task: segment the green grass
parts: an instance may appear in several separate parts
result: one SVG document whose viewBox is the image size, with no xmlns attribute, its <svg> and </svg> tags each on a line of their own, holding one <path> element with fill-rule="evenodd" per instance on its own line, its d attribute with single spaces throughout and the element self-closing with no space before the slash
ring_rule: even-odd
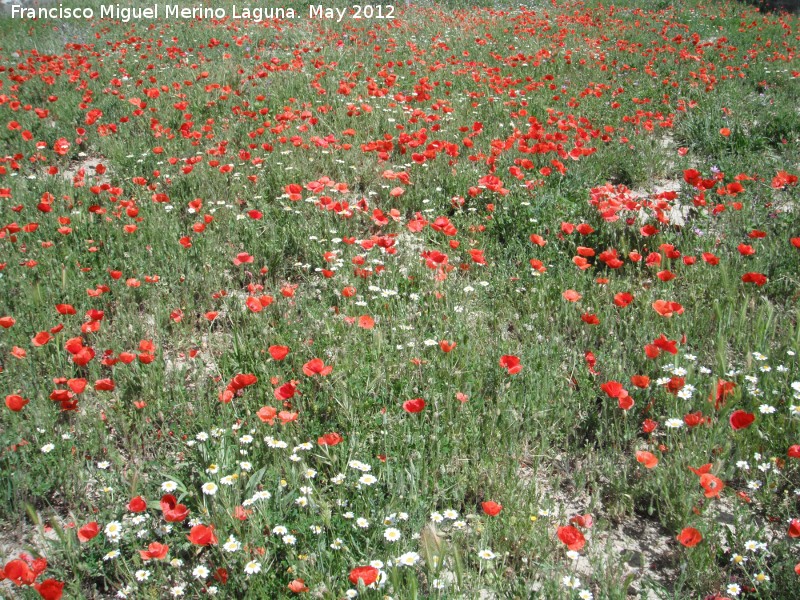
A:
<svg viewBox="0 0 800 600">
<path fill-rule="evenodd" d="M 191 21 L 59 23 L 0 20 L 0 214 L 0 318 L 0 380 L 7 405 L 22 409 L 0 411 L 0 539 L 5 567 L 23 551 L 48 560 L 37 580 L 58 579 L 67 598 L 203 596 L 238 598 L 290 597 L 289 583 L 315 597 L 476 598 L 626 598 L 630 592 L 679 599 L 716 595 L 790 599 L 797 584 L 797 540 L 787 534 L 798 515 L 800 419 L 798 300 L 800 296 L 796 178 L 800 163 L 795 18 L 757 12 L 741 3 L 676 3 L 555 3 L 521 9 L 508 4 L 419 3 L 393 20 L 270 23 Z M 587 543 L 572 557 L 556 531 L 588 512 L 594 525 L 579 525 Z M 360 589 L 347 575 L 380 560 L 381 589 Z M 695 469 L 707 464 L 725 486 L 719 497 L 706 497 Z M 169 492 L 190 511 L 184 520 L 168 521 L 161 505 Z M 214 525 L 218 543 L 202 546 L 187 537 L 195 524 Z M 619 381 L 634 401 L 625 411 L 600 385 Z M 617 220 L 605 219 L 591 198 L 623 201 Z M 686 548 L 676 539 L 686 526 L 700 530 L 702 542 Z M 729 421 L 736 409 L 755 415 L 754 424 L 735 431 Z M 676 342 L 677 352 L 646 356 L 660 336 Z M 0 594 L 37 597 L 35 589 L 4 582 Z M 154 541 L 169 546 L 164 561 L 140 556 Z M 333 367 L 324 377 L 303 372 L 314 357 Z M 517 356 L 523 369 L 513 375 L 500 365 L 502 356 Z M 648 470 L 635 458 L 640 450 L 655 454 L 659 464 Z M 98 535 L 79 542 L 77 530 L 96 522 Z M 677 303 L 668 318 L 653 309 L 658 300 Z M 716 407 L 718 381 L 736 384 Z M 423 397 L 423 411 L 407 413 L 404 402 Z M 135 496 L 146 500 L 143 513 L 126 508 Z M 273 345 L 291 348 L 282 361 L 271 357 Z M 342 435 L 336 446 L 317 443 L 330 432 Z M 489 500 L 504 506 L 495 517 L 481 507 Z M 744 274 L 765 275 L 763 286 L 741 280 Z M 635 297 L 625 308 L 613 302 L 624 291 Z M 237 388 L 242 373 L 255 375 L 255 384 Z M 644 389 L 631 383 L 636 374 L 651 378 Z M 293 397 L 278 392 L 290 381 L 297 385 Z M 270 423 L 263 406 L 283 413 Z M 114 390 L 95 389 L 110 378 Z"/>
</svg>

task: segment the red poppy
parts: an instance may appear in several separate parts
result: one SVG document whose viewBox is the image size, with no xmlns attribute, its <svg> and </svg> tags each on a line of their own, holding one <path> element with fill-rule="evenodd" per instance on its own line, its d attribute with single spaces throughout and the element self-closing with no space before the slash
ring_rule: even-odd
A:
<svg viewBox="0 0 800 600">
<path fill-rule="evenodd" d="M 721 408 L 725 403 L 726 398 L 733 393 L 736 386 L 735 382 L 731 382 L 720 379 L 718 379 L 716 390 L 716 393 L 710 396 L 709 400 L 714 400 L 715 404 L 715 409 Z"/>
<path fill-rule="evenodd" d="M 218 541 L 216 536 L 214 533 L 214 526 L 207 526 L 200 524 L 191 528 L 190 533 L 187 538 L 193 545 L 201 546 L 216 545 Z"/>
<path fill-rule="evenodd" d="M 628 396 L 628 392 L 624 389 L 621 383 L 612 380 L 601 384 L 601 388 L 609 397 L 614 398 L 619 398 L 623 397 Z"/>
<path fill-rule="evenodd" d="M 260 408 L 258 412 L 256 413 L 259 419 L 263 422 L 265 422 L 271 425 L 274 425 L 274 421 L 277 416 L 277 410 L 273 407 L 269 406 L 265 406 Z"/>
<path fill-rule="evenodd" d="M 379 572 L 377 568 L 370 566 L 360 566 L 351 570 L 349 577 L 349 581 L 354 585 L 358 585 L 360 581 L 363 585 L 368 586 L 376 582 L 379 574 Z"/>
<path fill-rule="evenodd" d="M 672 317 L 675 314 L 679 315 L 683 314 L 684 310 L 683 306 L 676 302 L 657 300 L 652 305 L 653 309 L 663 317 L 668 318 Z"/>
<path fill-rule="evenodd" d="M 77 535 L 80 542 L 84 543 L 94 538 L 98 534 L 99 530 L 99 526 L 97 522 L 92 522 L 85 525 L 78 530 Z"/>
<path fill-rule="evenodd" d="M 590 325 L 599 325 L 600 321 L 598 317 L 594 314 L 589 313 L 585 313 L 581 315 L 582 321 Z"/>
<path fill-rule="evenodd" d="M 705 489 L 704 494 L 706 498 L 718 497 L 725 486 L 723 481 L 717 477 L 709 473 L 705 473 L 700 476 L 700 485 Z"/>
<path fill-rule="evenodd" d="M 15 559 L 8 562 L 2 570 L 2 572 L 6 579 L 18 586 L 25 585 L 31 585 L 35 581 L 36 573 L 34 573 L 26 562 L 20 559 Z"/>
<path fill-rule="evenodd" d="M 95 382 L 94 387 L 96 391 L 113 391 L 115 388 L 115 384 L 113 380 L 109 378 L 103 378 L 105 379 L 100 379 Z"/>
<path fill-rule="evenodd" d="M 614 304 L 619 307 L 623 308 L 628 306 L 632 302 L 634 298 L 629 292 L 625 292 L 615 294 L 614 299 Z"/>
<path fill-rule="evenodd" d="M 290 348 L 287 346 L 274 345 L 270 346 L 268 350 L 272 358 L 277 361 L 282 361 L 288 354 L 290 352 Z"/>
<path fill-rule="evenodd" d="M 635 375 L 630 378 L 632 385 L 639 388 L 643 389 L 648 387 L 650 383 L 650 378 L 645 375 Z"/>
<path fill-rule="evenodd" d="M 285 425 L 289 423 L 297 420 L 299 415 L 297 412 L 283 411 L 278 412 L 278 417 L 282 425 Z"/>
<path fill-rule="evenodd" d="M 745 411 L 740 409 L 733 412 L 730 417 L 729 420 L 731 427 L 736 431 L 747 428 L 754 422 L 755 418 L 754 414 Z"/>
<path fill-rule="evenodd" d="M 582 295 L 576 291 L 571 289 L 568 289 L 562 293 L 562 297 L 566 300 L 570 302 L 575 302 L 579 301 L 582 297 Z"/>
<path fill-rule="evenodd" d="M 642 431 L 649 434 L 657 428 L 657 422 L 653 420 L 648 418 L 643 421 L 642 427 Z"/>
<path fill-rule="evenodd" d="M 253 263 L 254 257 L 245 252 L 237 254 L 232 263 L 236 266 L 243 264 L 248 264 Z"/>
<path fill-rule="evenodd" d="M 34 588 L 44 600 L 59 600 L 62 598 L 64 583 L 51 578 L 34 585 Z"/>
<path fill-rule="evenodd" d="M 318 444 L 322 446 L 334 446 L 342 442 L 344 438 L 339 434 L 334 432 L 332 433 L 327 433 L 322 436 L 318 438 Z"/>
<path fill-rule="evenodd" d="M 147 508 L 147 504 L 145 500 L 141 496 L 137 496 L 130 500 L 126 508 L 131 512 L 135 513 L 139 513 L 144 512 Z"/>
<path fill-rule="evenodd" d="M 18 412 L 22 410 L 30 401 L 16 394 L 15 394 L 5 396 L 5 404 L 10 410 L 14 412 Z"/>
<path fill-rule="evenodd" d="M 486 501 L 481 503 L 482 511 L 489 516 L 496 517 L 503 509 L 502 505 L 493 501 Z"/>
<path fill-rule="evenodd" d="M 754 272 L 748 272 L 743 275 L 741 279 L 744 283 L 753 283 L 759 287 L 763 286 L 767 281 L 767 277 L 762 274 Z"/>
<path fill-rule="evenodd" d="M 696 427 L 704 422 L 705 418 L 702 412 L 698 411 L 697 412 L 685 414 L 683 418 L 685 424 L 690 428 Z"/>
<path fill-rule="evenodd" d="M 374 327 L 375 323 L 374 319 L 368 315 L 364 315 L 358 318 L 358 327 L 365 329 L 371 329 Z"/>
<path fill-rule="evenodd" d="M 796 518 L 791 520 L 788 528 L 787 535 L 792 538 L 796 538 L 800 537 L 800 519 Z"/>
<path fill-rule="evenodd" d="M 444 353 L 448 353 L 452 351 L 456 346 L 456 342 L 445 340 L 441 340 L 439 343 L 440 348 Z"/>
<path fill-rule="evenodd" d="M 56 309 L 59 314 L 64 315 L 72 315 L 76 314 L 76 310 L 72 305 L 66 304 L 56 304 Z"/>
<path fill-rule="evenodd" d="M 426 404 L 424 398 L 416 398 L 407 401 L 403 403 L 403 408 L 406 412 L 411 413 L 417 413 L 421 412 L 424 408 Z"/>
<path fill-rule="evenodd" d="M 32 345 L 36 347 L 42 346 L 48 343 L 52 338 L 49 332 L 45 331 L 37 333 L 32 339 Z"/>
<path fill-rule="evenodd" d="M 288 382 L 278 388 L 274 390 L 274 396 L 277 400 L 282 401 L 289 400 L 295 395 L 296 391 L 296 386 L 294 382 Z"/>
<path fill-rule="evenodd" d="M 518 357 L 513 355 L 502 355 L 499 361 L 499 365 L 503 368 L 507 370 L 508 374 L 512 375 L 517 374 L 522 371 L 522 366 Z"/>
<path fill-rule="evenodd" d="M 789 447 L 787 454 L 790 458 L 800 458 L 800 444 L 796 444 Z"/>
<path fill-rule="evenodd" d="M 325 365 L 322 359 L 318 358 L 314 358 L 303 365 L 303 371 L 305 375 L 310 377 L 315 375 L 326 376 L 332 372 L 333 367 L 329 365 Z"/>
<path fill-rule="evenodd" d="M 167 522 L 181 522 L 185 520 L 189 513 L 188 509 L 185 505 L 177 503 L 177 499 L 172 494 L 167 494 L 162 497 L 160 501 L 160 506 L 163 513 L 164 517 Z"/>
<path fill-rule="evenodd" d="M 153 542 L 148 546 L 147 550 L 140 550 L 139 553 L 143 561 L 153 560 L 163 560 L 167 555 L 169 548 L 168 546 L 157 542 Z M 189 538 L 192 543 L 197 543 L 193 541 Z M 199 544 L 203 546 L 208 544 Z"/>
<path fill-rule="evenodd" d="M 295 579 L 288 584 L 287 587 L 291 592 L 299 594 L 300 593 L 308 592 L 309 588 L 305 584 L 304 579 Z"/>
<path fill-rule="evenodd" d="M 7 329 L 13 326 L 16 322 L 14 318 L 10 316 L 2 316 L 4 317 L 0 317 L 0 327 Z"/>
<path fill-rule="evenodd" d="M 652 469 L 659 463 L 658 458 L 653 454 L 647 451 L 636 451 L 636 460 L 643 465 L 646 469 Z"/>
<path fill-rule="evenodd" d="M 557 535 L 561 542 L 565 544 L 569 550 L 580 551 L 585 545 L 585 537 L 576 527 L 569 525 L 567 526 L 562 526 L 557 529 Z"/>
<path fill-rule="evenodd" d="M 569 521 L 572 524 L 584 528 L 588 529 L 593 527 L 593 516 L 588 513 L 584 515 L 577 515 L 570 518 Z"/>
<path fill-rule="evenodd" d="M 691 527 L 685 527 L 677 537 L 677 540 L 684 546 L 690 548 L 696 546 L 703 538 L 701 533 L 697 530 Z"/>
</svg>

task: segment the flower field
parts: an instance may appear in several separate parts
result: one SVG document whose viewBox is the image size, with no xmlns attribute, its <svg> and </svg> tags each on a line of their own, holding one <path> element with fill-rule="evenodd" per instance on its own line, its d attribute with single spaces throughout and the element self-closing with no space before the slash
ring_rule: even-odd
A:
<svg viewBox="0 0 800 600">
<path fill-rule="evenodd" d="M 800 22 L 738 2 L 649 2 L 417 3 L 357 14 L 346 2 L 342 20 L 310 17 L 309 3 L 286 1 L 296 18 L 112 19 L 23 19 L 0 16 L 0 398 L 0 596 L 11 598 L 196 598 L 685 599 L 796 598 L 800 587 L 800 111 Z"/>
</svg>

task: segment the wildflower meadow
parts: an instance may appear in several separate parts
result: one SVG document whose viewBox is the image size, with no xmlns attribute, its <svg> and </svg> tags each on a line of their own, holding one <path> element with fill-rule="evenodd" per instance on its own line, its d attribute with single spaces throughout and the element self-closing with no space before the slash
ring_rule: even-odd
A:
<svg viewBox="0 0 800 600">
<path fill-rule="evenodd" d="M 0 399 L 0 597 L 30 599 L 189 598 L 689 600 L 800 598 L 800 20 L 788 13 L 734 0 L 403 1 L 372 4 L 297 1 L 152 3 L 42 2 L 5 5 L 0 13 Z"/>
</svg>

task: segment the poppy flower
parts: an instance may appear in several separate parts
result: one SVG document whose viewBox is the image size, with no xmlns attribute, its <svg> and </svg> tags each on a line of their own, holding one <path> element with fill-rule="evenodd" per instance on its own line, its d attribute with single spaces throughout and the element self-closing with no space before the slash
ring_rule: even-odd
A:
<svg viewBox="0 0 800 600">
<path fill-rule="evenodd" d="M 239 266 L 243 264 L 250 264 L 254 262 L 254 257 L 245 252 L 238 254 L 232 261 L 235 266 Z"/>
<path fill-rule="evenodd" d="M 650 378 L 645 375 L 635 375 L 630 378 L 631 383 L 636 387 L 643 389 L 648 387 L 650 383 Z"/>
<path fill-rule="evenodd" d="M 270 346 L 268 350 L 272 358 L 277 361 L 282 361 L 288 354 L 290 352 L 290 348 L 287 346 L 274 345 Z"/>
<path fill-rule="evenodd" d="M 354 585 L 358 585 L 360 581 L 365 586 L 369 586 L 376 582 L 379 575 L 379 572 L 377 568 L 370 566 L 360 566 L 351 570 L 349 577 L 349 581 Z"/>
<path fill-rule="evenodd" d="M 358 318 L 358 327 L 369 330 L 373 328 L 375 324 L 374 319 L 368 315 L 364 315 Z"/>
<path fill-rule="evenodd" d="M 653 454 L 647 451 L 636 451 L 636 460 L 643 465 L 646 469 L 652 469 L 659 463 L 658 458 Z"/>
<path fill-rule="evenodd" d="M 489 516 L 496 517 L 503 509 L 502 505 L 493 501 L 486 501 L 481 503 L 482 510 Z"/>
<path fill-rule="evenodd" d="M 130 500 L 126 508 L 131 512 L 135 513 L 139 513 L 143 512 L 147 509 L 147 505 L 145 500 L 141 496 L 137 496 Z"/>
<path fill-rule="evenodd" d="M 713 392 L 709 400 L 714 400 L 715 404 L 715 409 L 721 408 L 725 403 L 726 398 L 733 393 L 736 386 L 735 382 L 731 382 L 720 379 L 718 379 L 715 395 Z"/>
<path fill-rule="evenodd" d="M 708 463 L 696 468 L 689 466 L 688 469 L 694 473 L 699 477 L 710 472 L 711 467 L 713 466 L 712 463 Z"/>
<path fill-rule="evenodd" d="M 653 420 L 648 418 L 643 421 L 642 427 L 642 431 L 649 434 L 657 428 L 657 422 Z"/>
<path fill-rule="evenodd" d="M 562 293 L 562 297 L 566 300 L 570 302 L 575 302 L 579 301 L 582 297 L 582 295 L 576 291 L 571 289 L 568 289 Z"/>
<path fill-rule="evenodd" d="M 190 533 L 187 538 L 193 545 L 202 546 L 216 545 L 218 541 L 216 536 L 214 533 L 214 526 L 207 526 L 200 524 L 191 528 Z"/>
<path fill-rule="evenodd" d="M 744 274 L 741 278 L 742 282 L 747 283 L 753 283 L 757 286 L 760 287 L 766 284 L 767 280 L 768 280 L 766 276 L 760 273 L 753 272 L 749 272 Z"/>
<path fill-rule="evenodd" d="M 165 519 L 168 522 L 181 522 L 186 519 L 189 513 L 188 509 L 185 505 L 177 503 L 177 499 L 172 494 L 167 494 L 162 497 L 160 501 L 160 506 Z"/>
<path fill-rule="evenodd" d="M 31 585 L 35 581 L 36 573 L 34 573 L 26 562 L 20 559 L 13 559 L 6 564 L 2 571 L 6 579 L 18 586 L 27 585 Z"/>
<path fill-rule="evenodd" d="M 297 412 L 283 411 L 278 412 L 278 418 L 283 426 L 289 423 L 297 420 L 299 415 Z"/>
<path fill-rule="evenodd" d="M 578 529 L 570 525 L 558 527 L 557 531 L 557 535 L 561 542 L 565 544 L 570 551 L 580 551 L 585 545 L 585 537 Z"/>
<path fill-rule="evenodd" d="M 791 520 L 787 533 L 788 536 L 792 538 L 796 538 L 800 537 L 800 519 L 795 518 Z"/>
<path fill-rule="evenodd" d="M 440 348 L 444 353 L 448 353 L 452 351 L 458 343 L 446 340 L 441 340 L 439 343 Z"/>
<path fill-rule="evenodd" d="M 701 424 L 705 421 L 705 417 L 701 411 L 697 411 L 697 412 L 685 414 L 683 418 L 684 422 L 690 429 L 695 427 Z"/>
<path fill-rule="evenodd" d="M 588 513 L 584 515 L 576 515 L 570 518 L 569 521 L 572 524 L 584 528 L 588 529 L 593 527 L 593 516 Z"/>
<path fill-rule="evenodd" d="M 32 339 L 32 345 L 36 347 L 42 346 L 48 343 L 52 338 L 49 332 L 43 331 L 37 333 Z"/>
<path fill-rule="evenodd" d="M 695 546 L 702 541 L 703 538 L 701 533 L 693 527 L 685 527 L 677 537 L 677 540 L 684 546 L 690 548 Z"/>
<path fill-rule="evenodd" d="M 629 410 L 633 407 L 635 403 L 634 399 L 631 396 L 627 395 L 618 398 L 618 406 L 621 410 L 625 411 Z"/>
<path fill-rule="evenodd" d="M 16 322 L 14 318 L 10 316 L 2 316 L 4 317 L 0 317 L 0 327 L 7 329 L 13 326 Z"/>
<path fill-rule="evenodd" d="M 287 587 L 290 591 L 297 594 L 307 592 L 310 590 L 305 584 L 304 579 L 299 579 L 295 579 L 288 584 Z"/>
<path fill-rule="evenodd" d="M 269 424 L 274 426 L 274 421 L 277 416 L 277 411 L 274 407 L 268 406 L 264 406 L 260 408 L 256 414 L 261 421 Z"/>
<path fill-rule="evenodd" d="M 85 525 L 78 530 L 77 535 L 80 542 L 84 543 L 94 538 L 98 534 L 99 530 L 99 526 L 97 522 L 92 522 Z"/>
<path fill-rule="evenodd" d="M 96 391 L 113 391 L 115 388 L 115 383 L 113 379 L 107 378 L 103 378 L 105 379 L 100 379 L 95 381 L 94 387 Z"/>
<path fill-rule="evenodd" d="M 514 375 L 520 373 L 523 368 L 518 357 L 513 355 L 504 355 L 500 357 L 499 363 L 500 367 L 506 369 L 509 375 Z"/>
<path fill-rule="evenodd" d="M 677 354 L 677 341 L 667 339 L 663 333 L 659 338 L 655 339 L 652 344 L 660 350 L 674 355 Z"/>
<path fill-rule="evenodd" d="M 296 387 L 294 382 L 288 382 L 278 388 L 274 390 L 274 396 L 277 400 L 282 401 L 289 400 L 295 395 L 296 391 Z"/>
<path fill-rule="evenodd" d="M 600 321 L 598 317 L 594 314 L 589 313 L 585 313 L 581 315 L 581 320 L 585 323 L 589 325 L 593 325 L 594 326 L 599 325 Z"/>
<path fill-rule="evenodd" d="M 146 550 L 140 550 L 139 553 L 143 561 L 154 560 L 163 560 L 167 555 L 169 548 L 168 546 L 157 542 L 152 542 Z"/>
<path fill-rule="evenodd" d="M 407 412 L 412 414 L 421 412 L 424 408 L 426 404 L 424 398 L 416 398 L 407 401 L 403 403 L 403 409 Z"/>
<path fill-rule="evenodd" d="M 76 310 L 72 305 L 66 304 L 56 304 L 56 309 L 59 314 L 64 315 L 72 315 L 76 314 Z"/>
<path fill-rule="evenodd" d="M 683 306 L 680 303 L 661 300 L 657 300 L 652 303 L 652 307 L 657 313 L 663 317 L 668 318 L 672 317 L 675 314 L 679 315 L 683 314 L 684 310 Z"/>
<path fill-rule="evenodd" d="M 343 437 L 339 434 L 334 432 L 332 433 L 327 433 L 322 436 L 318 438 L 318 444 L 322 446 L 333 446 L 337 445 L 343 441 Z"/>
<path fill-rule="evenodd" d="M 601 384 L 601 388 L 609 397 L 614 398 L 619 398 L 623 397 L 628 396 L 628 392 L 625 390 L 620 382 L 615 381 L 611 380 Z"/>
<path fill-rule="evenodd" d="M 791 458 L 800 458 L 800 444 L 796 444 L 791 446 L 790 446 L 787 452 L 787 455 Z"/>
<path fill-rule="evenodd" d="M 14 412 L 20 412 L 30 401 L 16 394 L 14 394 L 5 396 L 5 403 L 8 409 Z"/>
<path fill-rule="evenodd" d="M 326 376 L 332 372 L 333 367 L 329 365 L 326 366 L 321 358 L 314 358 L 303 365 L 303 371 L 305 375 L 310 377 L 315 375 Z"/>
<path fill-rule="evenodd" d="M 64 583 L 51 578 L 49 578 L 33 586 L 34 588 L 44 600 L 58 600 L 62 599 Z"/>
<path fill-rule="evenodd" d="M 622 308 L 626 307 L 632 302 L 634 298 L 631 294 L 626 292 L 624 292 L 615 294 L 614 299 L 614 304 L 619 307 Z"/>
<path fill-rule="evenodd" d="M 705 489 L 704 494 L 706 498 L 711 498 L 718 497 L 725 486 L 723 481 L 717 477 L 709 473 L 705 473 L 700 476 L 700 485 Z"/>
<path fill-rule="evenodd" d="M 732 428 L 736 431 L 747 428 L 754 422 L 755 418 L 754 414 L 745 411 L 740 409 L 733 412 L 730 416 L 729 421 Z"/>
</svg>

